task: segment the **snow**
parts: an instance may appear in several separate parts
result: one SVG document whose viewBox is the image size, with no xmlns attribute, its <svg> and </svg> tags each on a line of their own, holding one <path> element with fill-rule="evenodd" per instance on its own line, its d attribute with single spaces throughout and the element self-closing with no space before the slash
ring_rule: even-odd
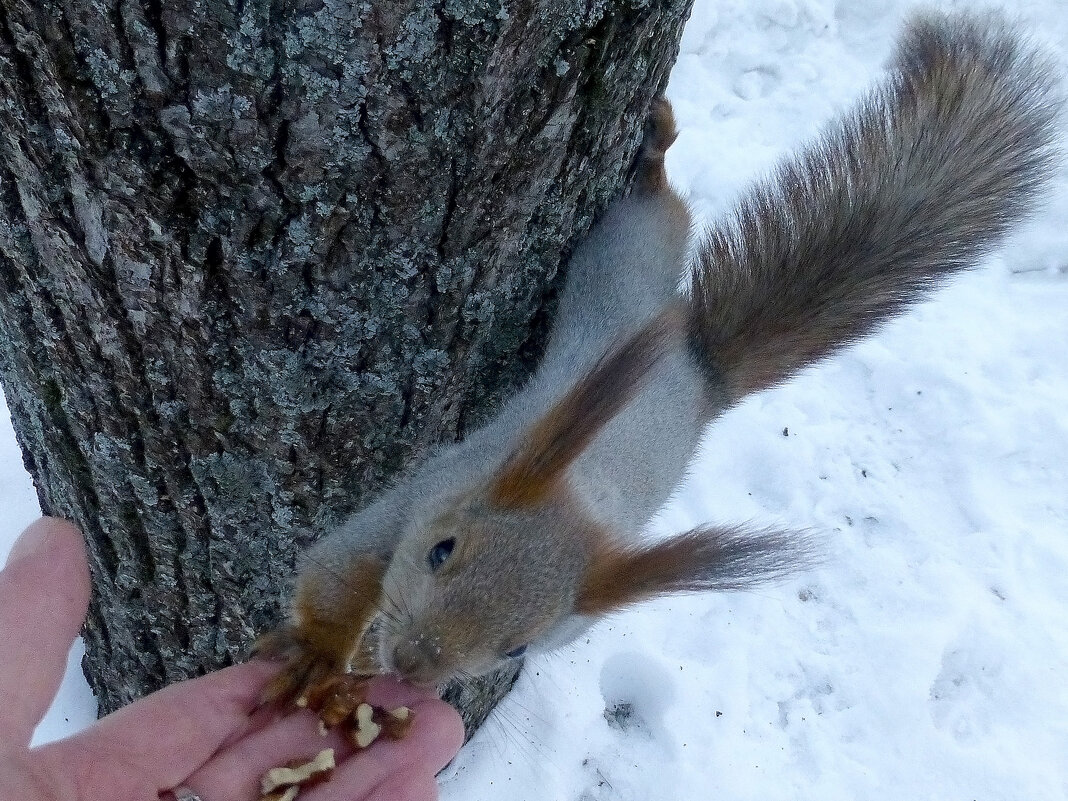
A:
<svg viewBox="0 0 1068 801">
<path fill-rule="evenodd" d="M 753 521 L 821 531 L 828 542 L 828 565 L 786 584 L 757 592 L 668 599 L 613 617 L 558 655 L 533 660 L 509 699 L 441 777 L 444 801 L 652 799 L 888 799 L 1068 799 L 1068 513 L 1068 225 L 1068 169 L 1060 168 L 1051 202 L 999 254 L 878 335 L 783 387 L 752 399 L 715 424 L 684 488 L 656 522 L 657 531 L 677 531 L 705 521 Z M 669 89 L 682 132 L 667 161 L 673 179 L 704 215 L 721 213 L 747 182 L 768 169 L 876 80 L 908 3 L 861 0 L 697 0 Z M 8 511 L 4 537 L 11 537 L 38 512 L 6 419 L 0 431 L 0 507 Z M 74 655 L 62 696 L 36 737 L 43 742 L 85 725 L 94 710 Z M 1068 53 L 1068 16 L 1058 0 L 1005 4 L 1061 54 Z"/>
</svg>

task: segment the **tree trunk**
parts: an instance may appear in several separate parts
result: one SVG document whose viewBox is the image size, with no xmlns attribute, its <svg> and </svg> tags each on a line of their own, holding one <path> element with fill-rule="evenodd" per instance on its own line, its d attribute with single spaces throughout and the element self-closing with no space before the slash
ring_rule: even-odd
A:
<svg viewBox="0 0 1068 801">
<path fill-rule="evenodd" d="M 95 593 L 85 631 L 87 673 L 104 713 L 158 687 L 241 659 L 253 637 L 279 618 L 297 553 L 437 443 L 459 438 L 527 375 L 544 340 L 561 256 L 625 182 L 649 101 L 665 84 L 691 0 L 580 3 L 576 0 L 304 1 L 3 0 L 0 23 L 0 370 L 19 440 L 45 512 L 74 519 L 88 539 Z M 500 691 L 459 688 L 469 725 L 485 715 Z"/>
</svg>

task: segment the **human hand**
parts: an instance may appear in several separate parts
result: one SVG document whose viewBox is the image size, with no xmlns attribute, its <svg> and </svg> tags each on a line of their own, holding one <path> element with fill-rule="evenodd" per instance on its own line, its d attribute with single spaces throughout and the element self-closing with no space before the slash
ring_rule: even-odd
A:
<svg viewBox="0 0 1068 801">
<path fill-rule="evenodd" d="M 0 577 L 0 782 L 0 798 L 27 801 L 146 801 L 175 786 L 186 786 L 206 801 L 252 801 L 257 798 L 260 774 L 291 759 L 310 757 L 325 747 L 333 747 L 339 764 L 330 781 L 302 792 L 300 801 L 426 801 L 438 797 L 434 775 L 456 754 L 464 735 L 458 714 L 427 691 L 382 678 L 371 685 L 369 702 L 386 707 L 409 706 L 416 712 L 415 725 L 404 741 L 381 741 L 356 754 L 338 735 L 320 736 L 315 715 L 303 710 L 281 718 L 257 707 L 261 690 L 278 668 L 258 660 L 170 686 L 124 708 L 70 738 L 30 750 L 28 742 L 55 694 L 64 673 L 67 655 L 87 610 L 90 586 L 82 537 L 65 521 L 45 517 L 29 527 L 16 542 Z"/>
</svg>

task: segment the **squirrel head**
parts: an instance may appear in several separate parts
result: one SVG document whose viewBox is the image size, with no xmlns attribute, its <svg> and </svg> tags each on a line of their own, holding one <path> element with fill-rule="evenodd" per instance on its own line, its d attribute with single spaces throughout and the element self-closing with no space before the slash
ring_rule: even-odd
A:
<svg viewBox="0 0 1068 801">
<path fill-rule="evenodd" d="M 591 526 L 578 511 L 550 503 L 520 509 L 497 506 L 483 491 L 458 499 L 447 511 L 422 525 L 401 542 L 384 577 L 377 641 L 379 665 L 416 684 L 435 685 L 457 675 L 481 675 L 547 641 L 553 641 L 556 629 L 568 625 L 576 607 L 576 592 L 582 581 Z"/>
<path fill-rule="evenodd" d="M 670 307 L 613 350 L 527 430 L 488 481 L 454 499 L 444 511 L 412 526 L 398 544 L 384 577 L 376 636 L 379 666 L 416 684 L 435 685 L 457 676 L 483 674 L 527 651 L 545 651 L 571 641 L 598 617 L 647 598 L 679 591 L 742 588 L 796 569 L 797 562 L 785 557 L 799 550 L 780 534 L 745 535 L 736 529 L 701 528 L 654 543 L 628 543 L 593 518 L 571 492 L 567 470 L 638 390 L 666 353 L 682 344 L 685 316 L 678 307 Z"/>
</svg>

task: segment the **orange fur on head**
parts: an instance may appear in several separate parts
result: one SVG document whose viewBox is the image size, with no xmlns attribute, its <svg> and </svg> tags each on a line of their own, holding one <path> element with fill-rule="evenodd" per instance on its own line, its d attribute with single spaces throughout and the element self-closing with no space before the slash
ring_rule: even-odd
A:
<svg viewBox="0 0 1068 801">
<path fill-rule="evenodd" d="M 533 426 L 493 480 L 490 487 L 490 502 L 508 508 L 528 507 L 551 496 L 563 473 L 588 446 L 602 429 L 637 393 L 653 369 L 669 351 L 672 343 L 680 338 L 685 322 L 684 312 L 679 304 L 667 307 L 631 337 L 606 355 Z"/>
</svg>

